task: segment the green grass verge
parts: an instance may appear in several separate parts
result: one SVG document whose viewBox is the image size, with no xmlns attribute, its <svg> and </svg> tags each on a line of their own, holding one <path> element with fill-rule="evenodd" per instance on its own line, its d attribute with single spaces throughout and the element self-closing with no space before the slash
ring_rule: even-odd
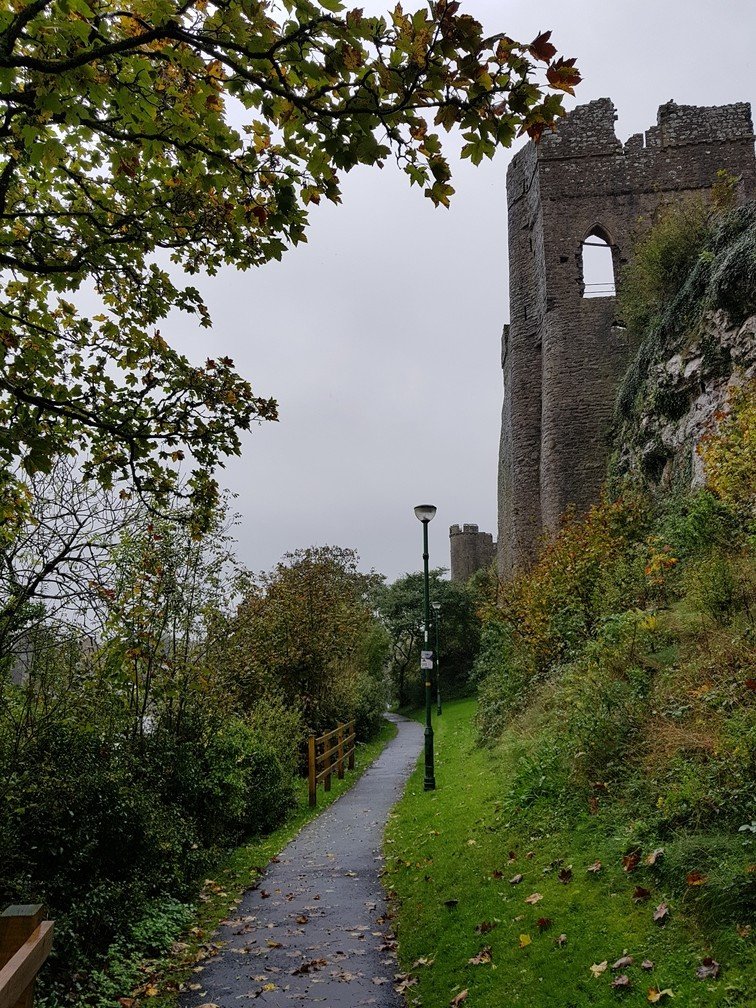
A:
<svg viewBox="0 0 756 1008">
<path fill-rule="evenodd" d="M 318 806 L 314 809 L 309 808 L 306 779 L 299 784 L 296 804 L 286 821 L 272 833 L 256 838 L 230 852 L 219 864 L 212 879 L 206 880 L 193 912 L 192 919 L 182 934 L 177 934 L 171 955 L 163 959 L 148 961 L 141 965 L 142 982 L 131 997 L 121 999 L 122 1008 L 136 1008 L 140 1005 L 148 1005 L 152 1008 L 176 1008 L 182 985 L 191 980 L 193 967 L 215 949 L 210 940 L 219 924 L 234 911 L 248 888 L 254 884 L 270 860 L 281 852 L 303 827 L 351 787 L 374 761 L 398 731 L 392 722 L 384 722 L 377 738 L 367 743 L 357 743 L 355 771 L 346 771 L 343 781 L 333 778 L 330 793 L 318 788 Z"/>
<path fill-rule="evenodd" d="M 443 1008 L 466 990 L 465 1008 L 569 1008 L 648 1004 L 650 988 L 674 992 L 674 1002 L 666 994 L 659 1001 L 687 1008 L 754 1004 L 747 993 L 754 990 L 753 945 L 745 927 L 732 924 L 703 933 L 681 900 L 668 899 L 669 915 L 663 924 L 654 923 L 653 912 L 666 897 L 643 864 L 628 874 L 622 869 L 623 841 L 610 821 L 586 813 L 568 823 L 538 807 L 514 811 L 504 798 L 522 752 L 522 741 L 510 733 L 494 752 L 475 746 L 475 700 L 447 703 L 441 718 L 434 718 L 437 791 L 423 792 L 423 766 L 418 766 L 391 817 L 386 837 L 387 883 L 393 892 L 401 968 L 419 979 L 408 992 L 410 1005 Z M 722 964 L 718 980 L 697 980 L 696 969 L 707 955 Z M 467 962 L 489 946 L 491 962 L 474 966 Z M 634 957 L 631 966 L 612 972 L 611 965 L 626 954 Z M 624 972 L 631 987 L 613 990 L 611 982 Z M 648 900 L 634 901 L 635 886 L 651 889 Z M 558 871 L 571 867 L 572 877 L 561 883 Z M 599 860 L 603 865 L 596 874 L 585 870 Z M 591 965 L 609 964 L 594 978 Z M 655 963 L 648 972 L 640 967 L 645 958 Z M 542 898 L 530 904 L 525 899 L 537 893 Z M 415 965 L 419 959 L 433 960 L 431 965 Z M 519 874 L 524 878 L 515 885 L 508 881 Z"/>
</svg>

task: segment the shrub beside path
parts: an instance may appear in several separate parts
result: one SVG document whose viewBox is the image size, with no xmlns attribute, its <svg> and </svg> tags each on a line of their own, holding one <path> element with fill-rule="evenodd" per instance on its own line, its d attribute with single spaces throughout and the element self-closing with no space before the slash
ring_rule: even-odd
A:
<svg viewBox="0 0 756 1008">
<path fill-rule="evenodd" d="M 399 732 L 354 786 L 301 831 L 264 873 L 254 889 L 248 890 L 233 917 L 223 924 L 213 939 L 224 947 L 193 976 L 199 989 L 182 994 L 181 1008 L 195 1008 L 210 1004 L 230 1008 L 255 1000 L 273 1008 L 295 1004 L 322 1004 L 332 1008 L 355 1008 L 365 1004 L 380 1008 L 398 1008 L 405 1003 L 395 989 L 396 957 L 380 880 L 382 839 L 388 813 L 401 794 L 423 744 L 423 727 L 415 722 L 391 714 Z"/>
</svg>

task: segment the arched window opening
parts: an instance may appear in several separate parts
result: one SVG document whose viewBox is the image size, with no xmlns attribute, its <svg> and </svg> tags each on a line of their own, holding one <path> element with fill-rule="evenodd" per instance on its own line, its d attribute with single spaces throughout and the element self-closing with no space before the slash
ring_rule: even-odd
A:
<svg viewBox="0 0 756 1008">
<path fill-rule="evenodd" d="M 582 244 L 583 297 L 587 298 L 604 297 L 613 297 L 616 293 L 612 250 L 608 240 L 598 229 L 586 237 Z"/>
</svg>

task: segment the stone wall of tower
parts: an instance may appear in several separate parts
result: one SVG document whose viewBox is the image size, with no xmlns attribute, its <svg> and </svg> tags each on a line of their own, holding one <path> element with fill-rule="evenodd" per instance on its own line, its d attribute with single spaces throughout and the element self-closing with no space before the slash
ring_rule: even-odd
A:
<svg viewBox="0 0 756 1008">
<path fill-rule="evenodd" d="M 453 524 L 450 528 L 450 553 L 451 565 L 450 576 L 452 581 L 465 582 L 477 571 L 490 566 L 496 558 L 496 546 L 491 533 L 480 532 L 477 524 L 465 524 L 461 526 Z"/>
<path fill-rule="evenodd" d="M 504 390 L 499 467 L 498 563 L 503 576 L 531 560 L 543 531 L 554 531 L 569 504 L 583 509 L 596 499 L 605 474 L 609 435 L 617 386 L 632 352 L 631 337 L 618 318 L 615 297 L 584 297 L 582 244 L 589 235 L 598 233 L 610 244 L 616 277 L 629 258 L 636 240 L 651 226 L 662 205 L 710 191 L 721 169 L 739 178 L 738 199 L 756 196 L 756 166 L 750 106 L 743 103 L 713 108 L 678 106 L 671 102 L 659 109 L 656 126 L 622 144 L 614 134 L 615 109 L 608 98 L 579 107 L 560 122 L 557 132 L 525 147 L 513 159 L 507 175 L 510 276 L 510 325 L 505 327 L 502 351 Z"/>
</svg>

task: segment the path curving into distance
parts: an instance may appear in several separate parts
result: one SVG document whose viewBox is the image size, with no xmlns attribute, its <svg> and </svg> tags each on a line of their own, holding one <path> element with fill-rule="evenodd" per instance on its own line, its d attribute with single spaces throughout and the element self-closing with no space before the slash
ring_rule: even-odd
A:
<svg viewBox="0 0 756 1008">
<path fill-rule="evenodd" d="M 287 1008 L 299 1004 L 346 1008 L 368 1005 L 378 1008 L 401 1008 L 405 1001 L 395 990 L 393 980 L 397 967 L 391 932 L 385 920 L 386 904 L 380 881 L 382 838 L 389 811 L 400 796 L 423 746 L 423 728 L 419 723 L 391 714 L 399 732 L 352 788 L 308 824 L 267 869 L 254 889 L 248 890 L 232 918 L 221 927 L 212 940 L 225 943 L 219 954 L 206 962 L 192 980 L 202 989 L 181 994 L 181 1008 L 198 1008 L 209 1003 L 224 1008 L 239 1008 L 253 1001 L 270 1008 Z"/>
</svg>

